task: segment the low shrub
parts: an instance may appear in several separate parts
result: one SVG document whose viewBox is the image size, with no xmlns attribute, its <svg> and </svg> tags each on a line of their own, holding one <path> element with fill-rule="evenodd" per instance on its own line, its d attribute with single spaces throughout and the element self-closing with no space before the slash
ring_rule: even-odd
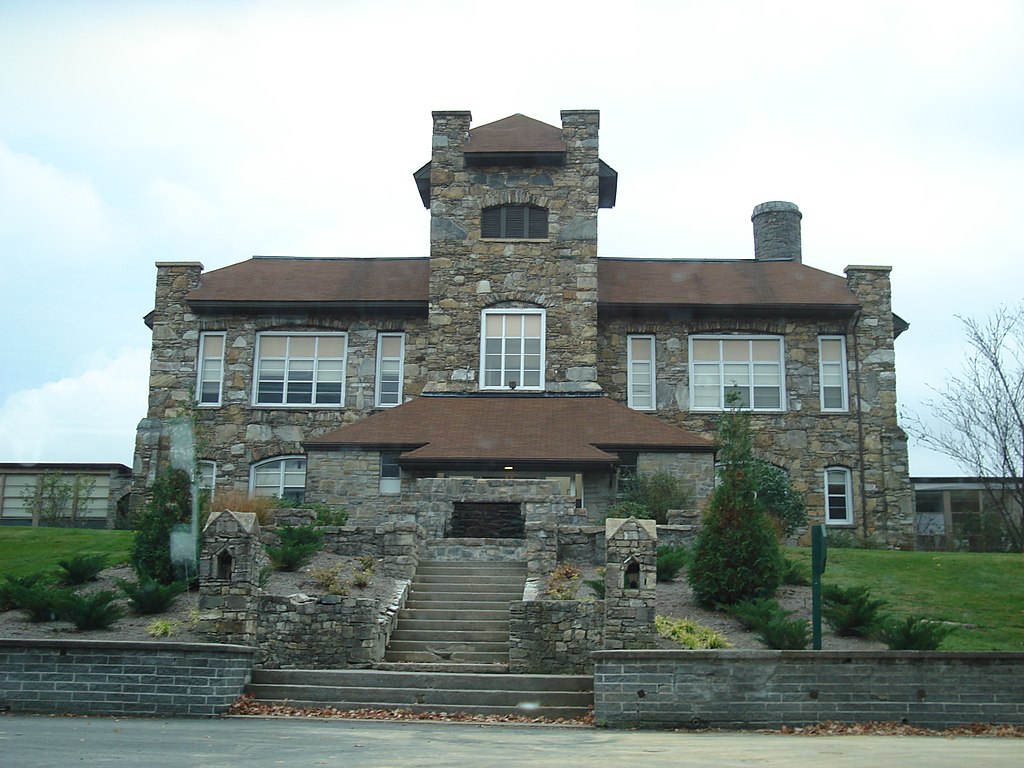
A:
<svg viewBox="0 0 1024 768">
<path fill-rule="evenodd" d="M 954 631 L 956 627 L 920 617 L 908 617 L 901 619 L 890 619 L 879 623 L 875 634 L 876 638 L 885 643 L 890 650 L 906 650 L 933 651 L 938 649 L 944 639 Z"/>
<path fill-rule="evenodd" d="M 657 472 L 649 474 L 638 473 L 624 479 L 621 497 L 624 503 L 636 503 L 649 512 L 643 516 L 655 520 L 659 524 L 667 524 L 667 511 L 675 509 L 687 509 L 692 507 L 694 494 L 691 488 L 684 480 L 666 472 Z"/>
<path fill-rule="evenodd" d="M 69 559 L 59 561 L 61 583 L 67 586 L 81 585 L 91 581 L 95 581 L 98 575 L 106 565 L 106 555 L 82 554 Z"/>
<path fill-rule="evenodd" d="M 330 567 L 315 569 L 310 573 L 310 577 L 313 581 L 324 593 L 332 595 L 348 595 L 348 583 L 341 580 L 341 573 L 342 567 L 339 563 Z"/>
<path fill-rule="evenodd" d="M 356 559 L 361 569 L 371 574 L 374 572 L 376 565 L 376 559 L 370 555 L 364 555 L 356 557 Z"/>
<path fill-rule="evenodd" d="M 782 560 L 781 569 L 782 584 L 793 586 L 809 586 L 811 583 L 812 576 L 810 566 L 801 560 L 788 556 L 784 556 Z"/>
<path fill-rule="evenodd" d="M 660 636 L 673 640 L 683 647 L 692 650 L 729 648 L 733 646 L 721 635 L 714 630 L 689 619 L 679 619 L 662 616 L 655 616 L 655 628 Z"/>
<path fill-rule="evenodd" d="M 365 570 L 357 570 L 353 573 L 352 580 L 352 585 L 360 589 L 369 587 L 372 579 L 372 572 Z"/>
<path fill-rule="evenodd" d="M 187 582 L 180 581 L 165 585 L 155 580 L 141 577 L 138 582 L 130 582 L 123 580 L 118 580 L 118 585 L 129 601 L 131 609 L 136 613 L 142 615 L 150 615 L 164 612 L 169 609 L 175 598 L 187 589 Z"/>
<path fill-rule="evenodd" d="M 597 599 L 604 599 L 606 596 L 606 583 L 604 578 L 597 578 L 593 579 L 586 579 L 582 582 L 587 585 L 592 591 Z"/>
<path fill-rule="evenodd" d="M 867 587 L 855 586 L 844 588 L 831 584 L 822 586 L 822 616 L 837 635 L 855 637 L 870 637 L 875 631 L 879 622 L 881 609 L 887 604 L 884 600 L 871 598 Z"/>
<path fill-rule="evenodd" d="M 59 586 L 53 586 L 43 583 L 36 583 L 29 587 L 19 586 L 12 587 L 10 592 L 11 598 L 32 622 L 45 622 L 54 621 L 65 618 L 70 601 L 75 594 L 70 590 Z"/>
<path fill-rule="evenodd" d="M 86 595 L 71 595 L 66 610 L 66 618 L 75 624 L 76 628 L 83 631 L 105 629 L 109 627 L 125 614 L 121 605 L 116 603 L 117 594 L 113 591 L 106 590 Z"/>
<path fill-rule="evenodd" d="M 768 623 L 775 617 L 787 615 L 774 598 L 754 598 L 724 607 L 724 610 L 736 619 L 745 629 L 756 630 Z"/>
<path fill-rule="evenodd" d="M 0 586 L 0 611 L 5 611 L 21 607 L 15 599 L 15 589 L 20 588 L 29 588 L 49 582 L 50 576 L 42 571 L 34 574 L 23 576 L 6 575 Z"/>
<path fill-rule="evenodd" d="M 321 547 L 323 534 L 311 526 L 283 526 L 277 530 L 280 544 L 265 546 L 275 570 L 294 571 L 306 564 Z"/>
<path fill-rule="evenodd" d="M 645 505 L 639 502 L 631 501 L 626 501 L 609 506 L 606 517 L 615 519 L 620 518 L 655 519 L 655 513 Z"/>
<path fill-rule="evenodd" d="M 768 648 L 776 650 L 805 650 L 811 638 L 810 624 L 806 619 L 794 618 L 783 612 L 774 616 L 756 630 L 758 637 Z"/>
<path fill-rule="evenodd" d="M 155 619 L 146 626 L 146 633 L 155 638 L 172 636 L 180 627 L 180 622 L 175 620 L 161 619 Z"/>
<path fill-rule="evenodd" d="M 657 552 L 656 569 L 657 573 L 656 577 L 658 582 L 671 582 L 686 565 L 689 559 L 689 550 L 684 547 L 663 546 L 658 548 Z"/>
<path fill-rule="evenodd" d="M 235 512 L 254 513 L 261 526 L 270 526 L 273 522 L 273 514 L 277 504 L 277 498 L 272 496 L 252 496 L 244 491 L 231 490 L 224 492 L 218 492 L 214 504 L 209 505 L 213 511 L 229 510 Z"/>
</svg>

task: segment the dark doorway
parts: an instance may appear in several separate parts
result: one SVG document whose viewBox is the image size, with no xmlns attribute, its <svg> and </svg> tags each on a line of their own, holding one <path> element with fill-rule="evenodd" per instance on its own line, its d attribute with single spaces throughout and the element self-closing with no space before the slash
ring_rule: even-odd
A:
<svg viewBox="0 0 1024 768">
<path fill-rule="evenodd" d="M 487 502 L 456 502 L 446 532 L 447 538 L 525 538 L 525 522 L 520 503 Z"/>
</svg>

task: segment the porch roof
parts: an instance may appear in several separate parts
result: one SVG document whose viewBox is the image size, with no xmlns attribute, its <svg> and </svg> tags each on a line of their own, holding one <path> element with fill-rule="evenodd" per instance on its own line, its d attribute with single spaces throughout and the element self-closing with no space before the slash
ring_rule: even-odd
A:
<svg viewBox="0 0 1024 768">
<path fill-rule="evenodd" d="M 399 463 L 406 466 L 529 465 L 610 465 L 619 461 L 618 451 L 714 452 L 713 442 L 603 396 L 499 395 L 474 394 L 470 395 L 424 395 L 397 407 L 306 441 L 306 451 L 327 451 L 354 448 L 404 451 Z"/>
</svg>

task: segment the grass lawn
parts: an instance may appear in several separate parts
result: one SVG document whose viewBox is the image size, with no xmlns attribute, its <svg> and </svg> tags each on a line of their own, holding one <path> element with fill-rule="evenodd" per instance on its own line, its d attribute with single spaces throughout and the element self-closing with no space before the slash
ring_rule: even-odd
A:
<svg viewBox="0 0 1024 768">
<path fill-rule="evenodd" d="M 6 575 L 23 576 L 42 571 L 57 571 L 58 562 L 81 554 L 106 554 L 108 566 L 128 562 L 134 537 L 134 531 L 55 528 L 44 527 L 38 528 L 6 526 L 0 528 L 0 578 Z"/>
<path fill-rule="evenodd" d="M 1024 652 L 1024 554 L 913 552 L 831 548 L 828 552 L 828 563 L 821 581 L 842 586 L 860 585 L 868 587 L 872 596 L 886 600 L 893 615 L 912 615 L 969 625 L 957 629 L 941 644 L 940 651 L 1007 651 Z M 809 548 L 794 552 L 809 563 Z"/>
</svg>

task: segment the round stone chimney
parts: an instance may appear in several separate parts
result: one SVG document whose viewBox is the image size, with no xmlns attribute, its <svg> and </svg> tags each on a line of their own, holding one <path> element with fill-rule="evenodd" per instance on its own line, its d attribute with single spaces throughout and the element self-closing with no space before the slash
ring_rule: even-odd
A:
<svg viewBox="0 0 1024 768">
<path fill-rule="evenodd" d="M 800 263 L 802 258 L 801 251 L 801 223 L 802 215 L 795 203 L 782 201 L 771 201 L 755 206 L 751 218 L 753 225 L 755 252 L 755 260 L 787 260 Z"/>
</svg>

